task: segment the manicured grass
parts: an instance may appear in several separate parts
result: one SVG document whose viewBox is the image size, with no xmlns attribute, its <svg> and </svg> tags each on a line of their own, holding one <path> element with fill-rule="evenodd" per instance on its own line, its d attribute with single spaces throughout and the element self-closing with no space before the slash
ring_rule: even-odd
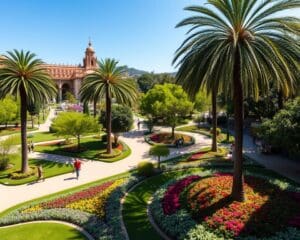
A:
<svg viewBox="0 0 300 240">
<path fill-rule="evenodd" d="M 160 240 L 160 237 L 152 226 L 148 219 L 147 213 L 146 211 L 147 207 L 147 203 L 150 199 L 153 194 L 161 185 L 175 177 L 186 174 L 190 173 L 191 174 L 195 172 L 201 171 L 201 169 L 189 169 L 175 172 L 170 172 L 153 177 L 146 180 L 126 196 L 125 202 L 123 206 L 123 217 L 125 225 L 131 240 L 141 240 L 139 239 L 148 240 Z"/>
<path fill-rule="evenodd" d="M 18 133 L 20 133 L 20 127 L 16 128 L 9 128 L 0 130 L 0 136 L 10 135 Z M 38 130 L 38 128 L 34 128 L 32 129 L 31 127 L 27 127 L 27 131 L 29 132 L 33 131 Z"/>
<path fill-rule="evenodd" d="M 105 162 L 114 162 L 123 159 L 128 156 L 130 155 L 131 151 L 129 147 L 124 143 L 122 142 L 124 148 L 122 152 L 119 156 L 112 158 L 103 158 L 99 157 L 99 154 L 106 151 L 106 143 L 103 142 L 99 139 L 92 137 L 88 138 L 85 138 L 81 139 L 81 147 L 83 150 L 79 152 L 76 152 L 76 147 L 77 142 L 69 145 L 63 145 L 61 146 L 56 144 L 48 145 L 42 145 L 36 146 L 35 151 L 41 152 L 66 156 L 82 158 L 86 159 L 97 160 Z"/>
<path fill-rule="evenodd" d="M 14 155 L 9 159 L 11 159 L 10 163 L 13 164 L 13 167 L 8 169 L 4 171 L 0 171 L 0 182 L 1 184 L 10 185 L 19 185 L 32 182 L 37 180 L 37 175 L 33 175 L 29 177 L 22 179 L 10 179 L 9 176 L 10 173 L 17 171 L 21 169 L 21 161 L 20 156 L 16 155 Z M 29 165 L 32 166 L 42 165 L 42 166 L 44 173 L 44 177 L 47 178 L 63 174 L 72 172 L 73 170 L 73 166 L 49 161 L 33 159 L 32 159 L 30 160 L 29 161 Z"/>
<path fill-rule="evenodd" d="M 29 224 L 22 225 L 6 228 L 0 228 L 0 232 L 1 240 L 26 240 L 24 239 L 37 240 L 47 239 L 56 240 L 63 240 L 67 239 L 86 240 L 87 238 L 80 232 L 72 227 L 56 223 L 33 223 Z"/>
<path fill-rule="evenodd" d="M 195 125 L 191 125 L 193 126 L 187 126 L 176 128 L 176 131 L 181 131 L 197 133 L 202 134 L 209 137 L 212 137 L 212 135 L 209 128 L 199 127 Z M 229 141 L 226 140 L 227 136 L 227 135 L 222 129 L 222 131 L 217 137 L 217 141 L 220 143 L 232 143 L 234 140 L 234 136 L 230 135 L 229 136 Z"/>
</svg>

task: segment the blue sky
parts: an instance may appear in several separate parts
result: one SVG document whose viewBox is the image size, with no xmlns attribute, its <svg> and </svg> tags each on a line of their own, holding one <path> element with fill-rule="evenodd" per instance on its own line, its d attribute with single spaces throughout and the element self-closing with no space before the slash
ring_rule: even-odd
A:
<svg viewBox="0 0 300 240">
<path fill-rule="evenodd" d="M 80 64 L 90 36 L 98 58 L 114 57 L 122 64 L 149 71 L 164 72 L 175 71 L 171 64 L 175 51 L 185 37 L 185 29 L 174 29 L 177 23 L 189 14 L 182 9 L 186 6 L 193 4 L 203 4 L 204 0 L 41 0 L 9 0 L 1 1 L 0 27 L 1 31 L 0 44 L 0 53 L 13 49 L 23 49 L 32 51 L 45 61 L 49 63 Z M 298 10 L 293 15 L 300 15 Z"/>
</svg>

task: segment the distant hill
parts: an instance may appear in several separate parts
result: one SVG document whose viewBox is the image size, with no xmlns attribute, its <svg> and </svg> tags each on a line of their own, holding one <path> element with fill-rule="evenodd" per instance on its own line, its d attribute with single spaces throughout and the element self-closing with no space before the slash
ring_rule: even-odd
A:
<svg viewBox="0 0 300 240">
<path fill-rule="evenodd" d="M 129 76 L 134 77 L 138 77 L 144 74 L 150 73 L 150 72 L 143 70 L 138 69 L 130 67 L 129 67 L 125 65 L 124 67 Z M 165 74 L 170 74 L 170 75 L 175 77 L 176 73 L 177 72 L 169 72 L 171 73 L 167 73 Z"/>
<path fill-rule="evenodd" d="M 129 76 L 134 77 L 138 77 L 149 72 L 146 71 L 137 69 L 128 67 L 129 66 L 124 66 L 125 69 Z"/>
</svg>

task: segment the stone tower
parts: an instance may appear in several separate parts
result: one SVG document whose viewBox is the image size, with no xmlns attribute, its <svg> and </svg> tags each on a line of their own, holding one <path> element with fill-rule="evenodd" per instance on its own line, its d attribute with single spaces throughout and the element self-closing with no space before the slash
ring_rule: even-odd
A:
<svg viewBox="0 0 300 240">
<path fill-rule="evenodd" d="M 92 46 L 91 41 L 89 41 L 88 46 L 86 49 L 85 54 L 85 58 L 83 60 L 83 64 L 84 68 L 89 69 L 95 69 L 97 66 L 97 59 L 95 55 L 95 52 Z"/>
</svg>

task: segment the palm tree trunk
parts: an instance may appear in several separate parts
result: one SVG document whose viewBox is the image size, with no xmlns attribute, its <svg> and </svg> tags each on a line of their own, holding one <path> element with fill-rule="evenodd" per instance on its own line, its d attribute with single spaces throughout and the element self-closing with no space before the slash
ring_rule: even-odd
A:
<svg viewBox="0 0 300 240">
<path fill-rule="evenodd" d="M 283 101 L 283 95 L 282 90 L 279 90 L 278 95 L 278 108 L 281 110 L 283 107 L 283 103 L 284 99 Z"/>
<path fill-rule="evenodd" d="M 34 128 L 34 124 L 33 115 L 31 115 L 31 120 L 32 130 Z"/>
<path fill-rule="evenodd" d="M 172 133 L 171 138 L 174 139 L 175 137 L 175 126 L 170 127 L 172 128 Z"/>
<path fill-rule="evenodd" d="M 97 101 L 95 98 L 93 104 L 93 108 L 94 112 L 93 110 L 94 118 L 96 118 L 97 114 L 97 108 L 96 110 L 97 106 Z"/>
<path fill-rule="evenodd" d="M 20 91 L 21 107 L 20 115 L 21 123 L 21 141 L 22 167 L 21 169 L 22 173 L 27 173 L 29 169 L 28 162 L 28 155 L 27 136 L 27 98 L 25 90 L 23 86 L 21 86 Z"/>
<path fill-rule="evenodd" d="M 234 126 L 235 138 L 234 157 L 234 169 L 233 178 L 232 193 L 231 193 L 233 200 L 240 201 L 244 201 L 245 199 L 243 186 L 244 182 L 243 171 L 243 155 L 242 151 L 243 145 L 243 90 L 242 86 L 241 77 L 240 55 L 237 49 L 235 56 L 235 60 L 233 72 L 233 92 L 234 114 L 235 122 Z"/>
<path fill-rule="evenodd" d="M 217 89 L 213 89 L 212 94 L 212 150 L 213 152 L 217 152 L 217 105 L 216 101 L 217 95 Z"/>
<path fill-rule="evenodd" d="M 107 131 L 107 154 L 111 154 L 112 150 L 111 132 L 111 98 L 109 90 L 109 84 L 106 84 L 106 111 Z"/>
<path fill-rule="evenodd" d="M 79 152 L 80 149 L 80 135 L 78 135 L 77 138 L 77 148 Z"/>
</svg>

